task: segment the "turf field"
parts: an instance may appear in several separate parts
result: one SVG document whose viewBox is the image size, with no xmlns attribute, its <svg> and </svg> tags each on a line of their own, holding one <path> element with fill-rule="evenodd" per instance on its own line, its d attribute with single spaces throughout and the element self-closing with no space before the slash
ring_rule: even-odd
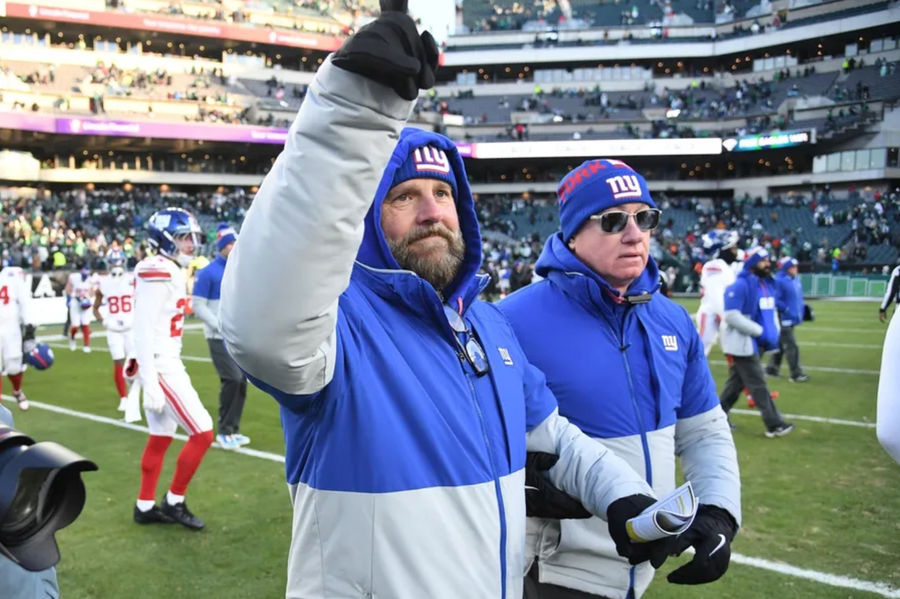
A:
<svg viewBox="0 0 900 599">
<path fill-rule="evenodd" d="M 877 321 L 877 307 L 871 303 L 813 302 L 817 319 L 798 328 L 801 358 L 812 381 L 801 384 L 770 378 L 771 389 L 781 391 L 777 404 L 798 429 L 786 438 L 767 440 L 760 417 L 741 399 L 733 416 L 743 482 L 744 527 L 734 543 L 732 566 L 725 578 L 711 585 L 683 588 L 668 584 L 663 575 L 688 558 L 670 558 L 645 597 L 652 598 L 795 598 L 900 597 L 900 470 L 877 445 L 874 428 L 877 375 L 885 326 Z M 6 394 L 3 401 L 15 412 L 17 427 L 39 440 L 55 440 L 98 462 L 100 471 L 84 475 L 89 498 L 81 518 L 58 534 L 63 557 L 59 567 L 60 587 L 65 598 L 266 598 L 283 596 L 290 525 L 290 507 L 280 460 L 283 446 L 275 401 L 253 388 L 244 411 L 242 432 L 252 437 L 251 452 L 240 454 L 212 448 L 188 491 L 188 506 L 207 523 L 205 531 L 193 532 L 176 525 L 141 527 L 132 522 L 131 514 L 139 482 L 139 460 L 147 434 L 118 423 L 117 398 L 112 380 L 112 365 L 102 337 L 96 337 L 94 353 L 70 352 L 64 342 L 55 342 L 56 364 L 48 372 L 27 372 L 24 386 L 34 408 L 27 413 L 18 412 Z M 218 384 L 200 329 L 186 329 L 184 355 L 195 386 L 215 418 Z M 170 448 L 158 493 L 167 489 L 180 440 Z M 723 356 L 715 349 L 711 357 L 713 373 L 720 387 L 726 375 Z M 38 334 L 57 334 L 58 326 Z"/>
</svg>

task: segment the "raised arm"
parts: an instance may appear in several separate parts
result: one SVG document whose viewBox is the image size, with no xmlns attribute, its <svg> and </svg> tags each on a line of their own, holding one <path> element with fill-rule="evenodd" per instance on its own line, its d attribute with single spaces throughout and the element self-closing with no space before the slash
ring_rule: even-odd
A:
<svg viewBox="0 0 900 599">
<path fill-rule="evenodd" d="M 421 48 L 430 37 L 420 37 L 411 18 L 400 13 L 387 13 L 346 41 L 343 47 L 320 67 L 290 131 L 284 148 L 263 183 L 243 223 L 240 239 L 229 256 L 222 285 L 219 317 L 223 336 L 236 363 L 252 377 L 285 394 L 309 394 L 321 390 L 333 376 L 338 298 L 348 285 L 354 259 L 363 235 L 363 221 L 400 132 L 412 111 L 418 88 L 433 85 L 433 67 L 437 58 Z"/>
</svg>

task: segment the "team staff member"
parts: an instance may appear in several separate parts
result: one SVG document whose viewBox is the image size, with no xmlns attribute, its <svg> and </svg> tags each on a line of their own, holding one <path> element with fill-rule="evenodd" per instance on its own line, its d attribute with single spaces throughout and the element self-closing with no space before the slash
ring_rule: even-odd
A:
<svg viewBox="0 0 900 599">
<path fill-rule="evenodd" d="M 240 421 L 247 394 L 247 379 L 228 354 L 222 338 L 218 316 L 221 282 L 227 259 L 237 239 L 236 231 L 226 223 L 221 223 L 217 229 L 216 244 L 218 255 L 209 264 L 197 272 L 193 287 L 192 303 L 194 312 L 204 323 L 204 332 L 214 366 L 220 379 L 220 386 L 217 442 L 226 449 L 234 449 L 250 443 L 250 438 L 240 433 Z"/>
<path fill-rule="evenodd" d="M 739 468 L 731 432 L 718 399 L 701 340 L 687 311 L 658 292 L 658 267 L 649 254 L 650 234 L 661 218 L 643 177 L 619 160 L 589 160 L 564 177 L 558 189 L 561 231 L 549 238 L 535 268 L 543 279 L 506 298 L 498 305 L 510 320 L 529 360 L 543 371 L 559 403 L 560 414 L 624 458 L 661 496 L 676 488 L 676 456 L 681 458 L 685 474 L 702 502 L 692 527 L 679 538 L 676 553 L 692 545 L 698 550 L 693 560 L 669 575 L 670 582 L 692 584 L 714 581 L 723 575 L 729 564 L 730 545 L 741 520 Z M 528 518 L 528 538 L 537 559 L 525 583 L 527 599 L 551 599 L 601 597 L 613 599 L 641 597 L 655 574 L 651 564 L 632 565 L 618 555 L 605 523 L 596 518 L 553 520 Z"/>
<path fill-rule="evenodd" d="M 779 326 L 776 310 L 770 260 L 766 248 L 756 247 L 747 252 L 742 270 L 733 284 L 725 290 L 725 326 L 720 333 L 721 345 L 729 363 L 729 375 L 720 396 L 721 404 L 726 413 L 731 409 L 745 387 L 750 391 L 766 428 L 765 437 L 772 438 L 786 435 L 794 430 L 794 425 L 784 421 L 773 401 L 767 386 L 759 354 L 776 349 L 779 336 Z"/>
<path fill-rule="evenodd" d="M 438 54 L 431 35 L 419 35 L 411 18 L 391 10 L 353 36 L 319 68 L 280 155 L 259 190 L 225 268 L 220 307 L 222 331 L 231 355 L 251 379 L 279 400 L 286 443 L 286 470 L 295 513 L 286 592 L 288 598 L 367 597 L 450 599 L 521 599 L 526 505 L 523 490 L 526 449 L 559 455 L 559 464 L 548 472 L 556 486 L 580 499 L 592 513 L 607 515 L 626 553 L 651 552 L 663 546 L 641 547 L 627 543 L 624 522 L 652 502 L 650 487 L 619 458 L 560 417 L 542 374 L 529 364 L 502 313 L 476 297 L 486 282 L 476 275 L 482 261 L 479 225 L 462 161 L 452 141 L 435 133 L 403 128 L 421 88 L 431 88 Z"/>
<path fill-rule="evenodd" d="M 803 323 L 804 305 L 802 286 L 797 277 L 798 271 L 798 261 L 793 258 L 786 258 L 782 263 L 775 278 L 775 300 L 780 322 L 780 328 L 778 350 L 772 353 L 765 373 L 771 376 L 779 376 L 782 357 L 786 357 L 790 371 L 790 381 L 795 382 L 807 382 L 810 377 L 804 373 L 800 365 L 799 350 L 793 329 Z"/>
<path fill-rule="evenodd" d="M 879 308 L 879 321 L 884 322 L 887 317 L 887 310 L 891 303 L 900 303 L 900 266 L 896 266 L 891 272 L 890 278 L 887 285 L 885 294 Z"/>
<path fill-rule="evenodd" d="M 897 366 L 900 362 L 900 320 L 892 318 L 886 333 L 883 349 L 877 398 L 877 416 L 876 429 L 877 437 L 886 452 L 900 465 L 900 370 Z"/>
</svg>

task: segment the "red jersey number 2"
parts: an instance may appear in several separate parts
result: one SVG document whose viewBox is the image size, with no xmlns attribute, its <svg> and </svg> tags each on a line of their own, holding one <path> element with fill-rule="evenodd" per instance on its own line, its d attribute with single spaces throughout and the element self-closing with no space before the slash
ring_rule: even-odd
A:
<svg viewBox="0 0 900 599">
<path fill-rule="evenodd" d="M 170 324 L 170 337 L 178 337 L 182 336 L 183 328 L 184 310 L 188 304 L 187 298 L 180 298 L 176 303 L 176 307 L 179 311 L 176 315 L 172 317 Z"/>
</svg>

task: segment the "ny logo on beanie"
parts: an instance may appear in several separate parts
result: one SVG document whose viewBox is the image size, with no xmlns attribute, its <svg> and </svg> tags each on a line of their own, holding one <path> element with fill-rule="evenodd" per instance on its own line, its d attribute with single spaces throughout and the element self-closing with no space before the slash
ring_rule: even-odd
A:
<svg viewBox="0 0 900 599">
<path fill-rule="evenodd" d="M 414 150 L 413 155 L 413 162 L 415 166 L 415 170 L 420 173 L 425 172 L 432 172 L 436 173 L 449 174 L 451 170 L 449 161 L 444 151 L 440 149 L 429 146 L 424 146 Z"/>
</svg>

